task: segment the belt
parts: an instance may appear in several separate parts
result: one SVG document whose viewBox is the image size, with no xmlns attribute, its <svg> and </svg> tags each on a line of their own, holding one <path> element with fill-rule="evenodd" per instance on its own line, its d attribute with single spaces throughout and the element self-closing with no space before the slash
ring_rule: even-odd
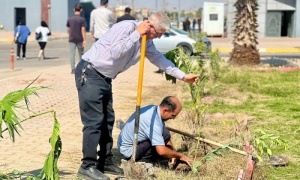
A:
<svg viewBox="0 0 300 180">
<path fill-rule="evenodd" d="M 101 77 L 104 79 L 109 80 L 111 80 L 111 78 L 107 77 L 99 72 L 94 68 L 93 67 L 91 63 L 84 60 L 81 60 L 79 63 L 84 67 L 82 68 L 87 68 L 94 71 Z"/>
</svg>

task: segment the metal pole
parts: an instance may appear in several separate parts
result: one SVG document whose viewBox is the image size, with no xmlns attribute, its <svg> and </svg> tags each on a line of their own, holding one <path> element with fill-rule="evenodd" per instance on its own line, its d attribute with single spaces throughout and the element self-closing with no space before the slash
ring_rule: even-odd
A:
<svg viewBox="0 0 300 180">
<path fill-rule="evenodd" d="M 180 0 L 178 0 L 178 22 L 177 25 L 179 29 L 180 26 Z"/>
<path fill-rule="evenodd" d="M 48 24 L 50 30 L 51 28 L 51 0 L 49 0 L 48 9 Z"/>
</svg>

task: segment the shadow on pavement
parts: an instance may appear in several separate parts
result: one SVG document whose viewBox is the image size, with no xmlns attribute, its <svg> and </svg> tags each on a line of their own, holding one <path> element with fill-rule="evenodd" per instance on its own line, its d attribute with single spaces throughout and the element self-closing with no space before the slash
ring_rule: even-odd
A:
<svg viewBox="0 0 300 180">
<path fill-rule="evenodd" d="M 42 60 L 50 60 L 55 59 L 59 59 L 59 57 L 47 57 Z"/>
</svg>

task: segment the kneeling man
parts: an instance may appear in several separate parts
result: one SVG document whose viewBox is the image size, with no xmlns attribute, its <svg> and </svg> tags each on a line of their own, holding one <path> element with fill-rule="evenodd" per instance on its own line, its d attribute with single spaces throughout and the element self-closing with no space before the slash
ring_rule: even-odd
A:
<svg viewBox="0 0 300 180">
<path fill-rule="evenodd" d="M 190 166 L 192 166 L 192 161 L 190 158 L 183 154 L 175 151 L 171 139 L 170 132 L 166 129 L 165 125 L 165 121 L 171 119 L 175 119 L 183 107 L 177 97 L 171 96 L 166 96 L 163 100 L 159 106 L 151 105 L 141 108 L 140 113 L 140 118 L 138 136 L 138 142 L 135 161 L 151 162 L 155 162 L 156 159 L 160 157 L 172 159 L 173 164 L 176 160 L 180 160 L 187 163 Z M 124 126 L 118 138 L 118 146 L 120 153 L 124 155 L 127 159 L 131 158 L 133 151 L 134 131 L 135 117 L 135 113 L 133 113 L 128 120 Z"/>
</svg>

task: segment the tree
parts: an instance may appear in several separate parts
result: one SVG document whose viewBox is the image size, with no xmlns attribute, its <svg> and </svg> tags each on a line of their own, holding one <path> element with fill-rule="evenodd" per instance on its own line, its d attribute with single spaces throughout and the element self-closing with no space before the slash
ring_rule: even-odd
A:
<svg viewBox="0 0 300 180">
<path fill-rule="evenodd" d="M 234 47 L 230 55 L 229 63 L 236 65 L 254 65 L 260 63 L 260 56 L 257 47 L 258 43 L 257 39 L 258 39 L 257 35 L 258 31 L 257 30 L 258 26 L 257 21 L 257 16 L 258 4 L 257 0 L 237 0 L 234 5 L 236 8 L 236 14 L 233 31 L 234 33 L 233 43 Z"/>
<path fill-rule="evenodd" d="M 202 16 L 203 8 L 199 8 L 196 12 L 196 16 L 197 18 L 201 18 Z"/>
</svg>

